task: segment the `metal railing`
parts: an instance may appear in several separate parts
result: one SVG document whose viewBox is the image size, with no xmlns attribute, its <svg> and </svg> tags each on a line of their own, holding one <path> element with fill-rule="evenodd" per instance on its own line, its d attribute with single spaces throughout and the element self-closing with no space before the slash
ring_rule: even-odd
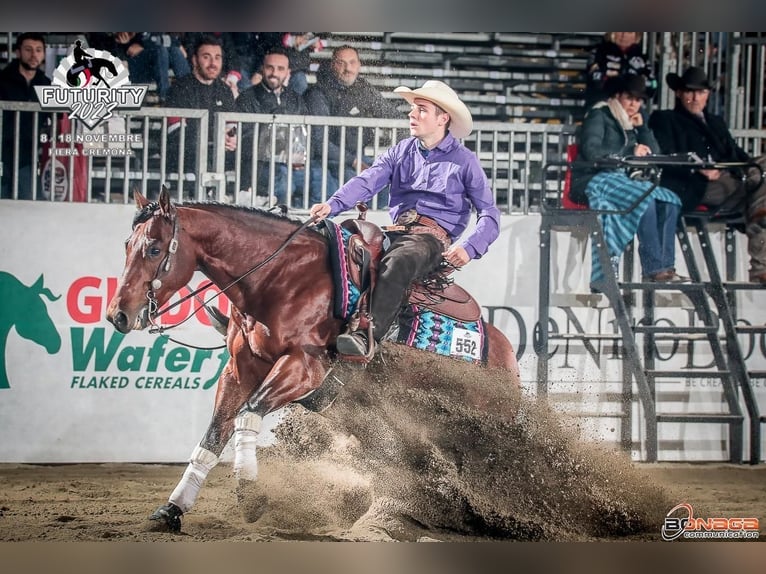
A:
<svg viewBox="0 0 766 574">
<path fill-rule="evenodd" d="M 59 125 L 63 112 L 42 111 L 36 103 L 0 102 L 0 130 L 12 126 L 14 147 L 10 158 L 3 149 L 0 155 L 12 198 L 76 201 L 130 203 L 134 186 L 150 197 L 158 195 L 161 183 L 169 186 L 176 200 L 214 200 L 262 206 L 276 202 L 277 140 L 275 126 L 281 126 L 290 134 L 300 129 L 307 132 L 305 156 L 297 166 L 292 148 L 280 159 L 304 172 L 302 189 L 293 190 L 292 180 L 299 173 L 288 168 L 286 203 L 302 210 L 315 200 L 324 200 L 335 191 L 333 178 L 341 183 L 359 171 L 344 161 L 334 163 L 330 149 L 331 135 L 338 135 L 341 148 L 349 143 L 359 166 L 364 159 L 374 158 L 394 143 L 409 135 L 407 120 L 349 118 L 231 113 L 214 114 L 212 132 L 208 133 L 208 112 L 202 110 L 151 108 L 117 114 L 118 121 L 87 131 L 74 120 L 70 133 L 61 133 Z M 507 214 L 526 214 L 539 211 L 540 199 L 559 190 L 560 173 L 542 177 L 545 164 L 565 158 L 567 145 L 574 140 L 575 125 L 562 125 L 490 122 L 476 122 L 472 133 L 463 143 L 478 156 L 492 187 L 498 207 Z M 52 154 L 64 167 L 68 193 L 42 193 L 43 160 Z M 740 145 L 753 156 L 766 153 L 766 130 L 731 130 Z M 19 190 L 19 156 L 25 152 L 30 155 L 25 162 L 35 167 L 30 190 Z M 19 133 L 22 113 L 27 115 L 36 134 L 29 149 L 21 150 Z M 236 151 L 224 150 L 225 132 L 236 126 L 238 135 L 252 133 L 252 140 L 240 138 Z M 266 186 L 248 192 L 245 182 L 257 182 L 259 170 L 267 169 Z M 86 176 L 84 183 L 75 181 L 78 161 Z M 199 135 L 191 140 L 185 134 L 194 123 Z M 269 135 L 265 156 L 260 133 Z M 386 208 L 374 201 L 372 209 Z M 185 159 L 193 159 L 193 168 L 185 163 Z M 316 183 L 313 197 L 307 192 Z M 185 121 L 173 123 L 172 118 L 181 118 Z M 313 183 L 309 173 L 318 175 Z M 210 145 L 199 144 L 210 139 Z M 79 184 L 79 194 L 73 193 Z"/>
</svg>

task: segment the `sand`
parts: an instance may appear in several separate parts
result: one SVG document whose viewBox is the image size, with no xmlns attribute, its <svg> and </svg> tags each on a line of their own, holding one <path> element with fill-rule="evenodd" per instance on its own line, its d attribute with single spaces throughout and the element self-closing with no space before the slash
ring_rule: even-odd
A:
<svg viewBox="0 0 766 574">
<path fill-rule="evenodd" d="M 700 517 L 766 517 L 766 465 L 736 465 L 721 463 L 633 463 L 625 453 L 578 440 L 577 424 L 523 396 L 503 371 L 488 371 L 461 362 L 397 347 L 387 351 L 364 371 L 340 368 L 334 372 L 346 384 L 334 404 L 321 415 L 292 406 L 277 432 L 277 444 L 259 450 L 260 472 L 258 482 L 238 485 L 227 462 L 212 470 L 194 508 L 184 516 L 181 534 L 168 533 L 147 518 L 156 507 L 164 503 L 183 472 L 184 465 L 134 464 L 0 465 L 0 542 L 19 541 L 342 541 L 613 541 L 658 541 L 665 516 L 677 503 L 689 502 Z"/>
</svg>

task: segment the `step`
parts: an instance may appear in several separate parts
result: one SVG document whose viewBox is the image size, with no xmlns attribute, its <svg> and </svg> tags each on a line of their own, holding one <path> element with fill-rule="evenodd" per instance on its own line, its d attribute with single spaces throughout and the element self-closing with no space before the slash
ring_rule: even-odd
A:
<svg viewBox="0 0 766 574">
<path fill-rule="evenodd" d="M 562 333 L 558 334 L 548 334 L 548 340 L 622 340 L 622 335 L 615 333 L 609 334 L 605 333 Z"/>
<path fill-rule="evenodd" d="M 697 291 L 706 289 L 708 284 L 704 282 L 694 283 L 672 283 L 650 282 L 620 282 L 619 284 L 623 289 L 644 290 L 670 290 L 686 292 L 689 291 Z"/>
<path fill-rule="evenodd" d="M 736 332 L 741 333 L 753 334 L 766 333 L 766 325 L 736 325 L 735 328 Z"/>
<path fill-rule="evenodd" d="M 672 326 L 652 325 L 648 326 L 642 325 L 637 325 L 632 329 L 637 333 L 660 334 L 704 334 L 708 333 L 713 334 L 718 332 L 718 327 L 706 326 Z"/>
<path fill-rule="evenodd" d="M 742 422 L 744 418 L 742 415 L 732 414 L 710 413 L 681 413 L 677 414 L 657 414 L 656 417 L 657 422 L 663 422 L 668 423 L 672 422 L 683 423 L 691 422 L 708 423 L 727 423 Z"/>
<path fill-rule="evenodd" d="M 722 284 L 726 290 L 755 290 L 766 289 L 766 283 L 756 283 L 744 281 L 736 281 L 732 282 L 723 282 Z"/>
<path fill-rule="evenodd" d="M 668 378 L 672 377 L 687 378 L 721 378 L 732 375 L 729 370 L 712 371 L 708 370 L 699 370 L 690 369 L 686 370 L 661 371 L 657 370 L 646 370 L 645 372 L 647 376 L 657 378 Z"/>
<path fill-rule="evenodd" d="M 753 371 L 748 371 L 748 375 L 751 379 L 755 378 L 760 379 L 766 379 L 766 370 L 751 370 Z"/>
</svg>

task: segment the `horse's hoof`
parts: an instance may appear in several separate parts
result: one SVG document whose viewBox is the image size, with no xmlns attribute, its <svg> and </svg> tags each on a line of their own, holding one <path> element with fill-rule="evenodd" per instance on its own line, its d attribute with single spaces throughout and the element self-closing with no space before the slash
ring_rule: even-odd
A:
<svg viewBox="0 0 766 574">
<path fill-rule="evenodd" d="M 171 532 L 177 533 L 181 531 L 181 517 L 183 513 L 179 507 L 172 503 L 169 503 L 158 508 L 149 518 L 151 520 L 164 521 L 165 524 Z"/>
</svg>

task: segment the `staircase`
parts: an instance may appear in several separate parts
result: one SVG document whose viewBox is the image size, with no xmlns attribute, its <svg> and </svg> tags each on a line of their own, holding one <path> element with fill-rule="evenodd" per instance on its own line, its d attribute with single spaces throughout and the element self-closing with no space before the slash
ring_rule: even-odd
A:
<svg viewBox="0 0 766 574">
<path fill-rule="evenodd" d="M 619 281 L 611 265 L 597 211 L 567 209 L 549 199 L 541 205 L 538 338 L 535 347 L 538 357 L 538 397 L 548 396 L 550 342 L 580 340 L 584 345 L 597 338 L 613 339 L 621 345 L 623 376 L 623 411 L 621 417 L 621 443 L 624 449 L 631 449 L 633 431 L 631 421 L 634 382 L 643 419 L 644 439 L 641 448 L 643 458 L 650 462 L 658 461 L 658 426 L 665 424 L 725 424 L 728 430 L 727 446 L 729 462 L 759 464 L 761 450 L 761 427 L 766 418 L 761 415 L 751 381 L 754 377 L 766 377 L 766 372 L 748 371 L 737 335 L 747 332 L 766 333 L 766 327 L 737 326 L 732 293 L 737 289 L 765 287 L 758 285 L 722 281 L 709 232 L 711 215 L 703 213 L 684 216 L 678 226 L 677 235 L 691 283 L 677 284 L 632 281 L 632 250 L 624 258 L 623 282 Z M 606 279 L 603 292 L 615 316 L 616 334 L 573 333 L 559 334 L 551 329 L 550 314 L 552 236 L 553 232 L 585 230 L 597 247 Z M 677 389 L 677 381 L 685 381 L 685 388 L 697 381 L 708 381 L 711 388 L 720 385 L 720 403 L 691 412 L 660 410 L 660 396 L 668 386 Z M 687 365 L 683 368 L 663 369 L 658 367 L 658 343 L 675 345 L 688 345 L 710 356 L 712 361 L 703 368 Z M 693 309 L 688 325 L 671 325 L 657 317 L 657 296 L 675 296 L 689 301 Z M 745 431 L 750 450 L 744 454 Z M 701 254 L 702 262 L 698 263 L 697 249 Z M 640 310 L 641 318 L 633 317 Z M 694 237 L 698 248 L 694 249 Z"/>
</svg>

